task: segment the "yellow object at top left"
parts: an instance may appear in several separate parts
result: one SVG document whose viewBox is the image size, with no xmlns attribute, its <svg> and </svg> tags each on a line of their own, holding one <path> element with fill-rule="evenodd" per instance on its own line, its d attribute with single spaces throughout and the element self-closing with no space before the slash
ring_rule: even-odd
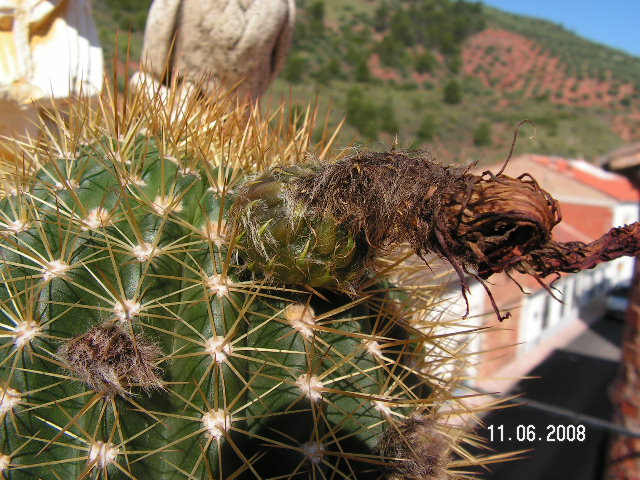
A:
<svg viewBox="0 0 640 480">
<path fill-rule="evenodd" d="M 0 0 L 0 136 L 38 136 L 37 117 L 42 109 L 54 107 L 54 103 L 82 93 L 90 96 L 100 94 L 103 80 L 103 56 L 88 0 Z"/>
</svg>

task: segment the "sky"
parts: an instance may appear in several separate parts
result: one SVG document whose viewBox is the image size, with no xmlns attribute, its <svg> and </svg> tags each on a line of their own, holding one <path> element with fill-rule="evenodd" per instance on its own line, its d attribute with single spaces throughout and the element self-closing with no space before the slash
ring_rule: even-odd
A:
<svg viewBox="0 0 640 480">
<path fill-rule="evenodd" d="M 508 12 L 546 19 L 562 25 L 568 30 L 581 36 L 605 45 L 619 49 L 636 56 L 640 57 L 640 0 L 483 0 L 483 3 Z"/>
</svg>

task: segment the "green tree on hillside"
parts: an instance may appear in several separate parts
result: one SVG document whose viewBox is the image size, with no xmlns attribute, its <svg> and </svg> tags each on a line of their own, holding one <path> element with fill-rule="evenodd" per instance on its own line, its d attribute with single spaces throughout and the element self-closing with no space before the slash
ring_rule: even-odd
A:
<svg viewBox="0 0 640 480">
<path fill-rule="evenodd" d="M 473 132 L 473 141 L 475 145 L 480 146 L 484 146 L 491 145 L 492 141 L 492 128 L 491 123 L 487 121 L 483 121 L 477 126 Z"/>
<path fill-rule="evenodd" d="M 386 66 L 391 67 L 397 67 L 403 65 L 406 57 L 406 49 L 402 42 L 392 34 L 388 33 L 384 37 L 376 46 L 375 50 L 379 55 L 381 63 Z"/>
<path fill-rule="evenodd" d="M 406 10 L 402 9 L 398 9 L 392 17 L 390 24 L 390 30 L 393 36 L 401 41 L 406 47 L 413 46 L 416 40 L 416 24 Z"/>
<path fill-rule="evenodd" d="M 389 22 L 390 10 L 388 4 L 384 0 L 376 9 L 374 15 L 373 23 L 374 29 L 378 32 L 384 31 L 388 28 Z"/>
<path fill-rule="evenodd" d="M 144 31 L 146 20 L 151 3 L 151 0 L 138 0 L 134 3 L 129 0 L 102 0 L 113 13 L 113 18 L 117 23 L 120 29 L 124 31 Z"/>
<path fill-rule="evenodd" d="M 420 141 L 431 141 L 434 139 L 437 127 L 435 114 L 430 113 L 426 113 L 422 118 L 421 123 L 417 132 L 417 136 Z"/>
<path fill-rule="evenodd" d="M 359 87 L 353 87 L 348 90 L 346 100 L 347 122 L 359 130 L 362 134 L 371 139 L 376 139 L 380 128 L 378 119 L 379 111 L 377 107 L 365 94 L 363 89 Z"/>
<path fill-rule="evenodd" d="M 445 84 L 444 88 L 443 99 L 445 103 L 453 105 L 458 104 L 462 101 L 462 93 L 460 85 L 458 81 L 453 79 Z"/>
<path fill-rule="evenodd" d="M 371 79 L 371 73 L 368 64 L 367 58 L 361 56 L 356 62 L 354 66 L 354 78 L 356 82 L 365 83 L 369 82 Z"/>
<path fill-rule="evenodd" d="M 385 102 L 382 105 L 379 110 L 380 122 L 380 126 L 381 130 L 385 132 L 394 134 L 400 132 L 400 127 L 396 117 L 395 112 L 391 98 L 387 98 Z"/>
<path fill-rule="evenodd" d="M 309 29 L 311 34 L 315 37 L 319 37 L 323 36 L 324 32 L 325 4 L 323 0 L 317 0 L 310 4 L 306 9 L 309 19 Z"/>
<path fill-rule="evenodd" d="M 414 65 L 415 71 L 422 74 L 432 72 L 438 63 L 434 55 L 430 51 L 425 51 L 415 57 L 414 61 Z"/>
<path fill-rule="evenodd" d="M 281 74 L 283 78 L 287 80 L 289 83 L 298 84 L 302 82 L 308 67 L 308 60 L 300 53 L 296 53 L 290 56 Z"/>
</svg>

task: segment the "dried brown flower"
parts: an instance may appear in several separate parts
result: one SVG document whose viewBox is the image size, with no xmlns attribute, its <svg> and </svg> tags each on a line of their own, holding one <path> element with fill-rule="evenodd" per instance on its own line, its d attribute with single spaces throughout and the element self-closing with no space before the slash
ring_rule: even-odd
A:
<svg viewBox="0 0 640 480">
<path fill-rule="evenodd" d="M 544 288 L 551 289 L 542 280 L 546 275 L 579 271 L 625 255 L 637 255 L 640 251 L 640 228 L 638 224 L 614 229 L 600 239 L 588 245 L 578 242 L 562 244 L 552 240 L 551 231 L 562 219 L 557 201 L 539 186 L 536 180 L 526 173 L 516 178 L 503 175 L 504 166 L 497 174 L 488 171 L 476 176 L 467 168 L 449 166 L 433 161 L 427 152 L 401 152 L 393 150 L 389 152 L 361 152 L 331 164 L 317 164 L 305 175 L 292 182 L 293 188 L 288 194 L 307 205 L 314 217 L 333 216 L 353 232 L 363 232 L 373 257 L 392 244 L 408 243 L 421 258 L 432 251 L 448 261 L 459 276 L 465 301 L 468 290 L 467 277 L 475 278 L 484 286 L 500 321 L 510 315 L 501 314 L 485 280 L 495 273 L 513 270 L 532 275 Z"/>
<path fill-rule="evenodd" d="M 162 353 L 158 346 L 150 342 L 141 334 L 132 334 L 115 321 L 96 325 L 85 333 L 70 339 L 58 349 L 58 353 L 70 371 L 77 375 L 92 388 L 105 396 L 122 395 L 130 395 L 132 387 L 138 386 L 144 389 L 162 388 L 162 381 L 159 367 L 155 364 Z"/>
<path fill-rule="evenodd" d="M 409 417 L 399 424 L 392 424 L 380 438 L 375 450 L 385 459 L 385 478 L 397 480 L 446 480 L 448 477 L 446 469 L 450 460 L 449 445 L 443 436 L 437 429 L 433 419 L 424 415 L 417 414 Z"/>
</svg>

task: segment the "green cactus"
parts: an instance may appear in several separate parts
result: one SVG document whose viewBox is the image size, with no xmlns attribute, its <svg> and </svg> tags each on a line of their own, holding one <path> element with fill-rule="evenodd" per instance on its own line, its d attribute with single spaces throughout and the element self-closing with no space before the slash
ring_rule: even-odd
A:
<svg viewBox="0 0 640 480">
<path fill-rule="evenodd" d="M 311 114 L 297 131 L 276 115 L 264 121 L 256 112 L 221 99 L 215 104 L 194 97 L 175 95 L 165 102 L 139 93 L 93 110 L 80 102 L 60 131 L 48 130 L 42 143 L 16 145 L 25 163 L 6 167 L 0 210 L 0 423 L 0 475 L 7 479 L 320 479 L 415 478 L 402 469 L 406 462 L 424 478 L 442 478 L 452 452 L 462 453 L 457 429 L 438 435 L 438 407 L 454 400 L 446 381 L 434 382 L 435 374 L 454 362 L 424 312 L 436 301 L 433 288 L 425 286 L 404 290 L 380 278 L 356 285 L 364 276 L 363 262 L 370 259 L 363 242 L 328 222 L 321 226 L 324 242 L 310 249 L 291 238 L 295 269 L 279 259 L 258 269 L 243 239 L 250 233 L 233 230 L 229 215 L 240 185 L 271 166 L 299 163 L 310 146 Z M 419 433 L 402 434 L 412 425 L 428 425 L 425 461 L 397 457 L 415 451 L 411 445 L 379 445 L 379 439 L 389 431 L 397 442 L 415 443 Z M 276 281 L 259 273 L 266 268 L 281 268 Z M 278 225 L 263 219 L 264 231 L 276 236 Z M 402 264 L 388 269 L 400 283 Z M 338 287 L 345 281 L 350 284 L 348 293 Z"/>
</svg>

